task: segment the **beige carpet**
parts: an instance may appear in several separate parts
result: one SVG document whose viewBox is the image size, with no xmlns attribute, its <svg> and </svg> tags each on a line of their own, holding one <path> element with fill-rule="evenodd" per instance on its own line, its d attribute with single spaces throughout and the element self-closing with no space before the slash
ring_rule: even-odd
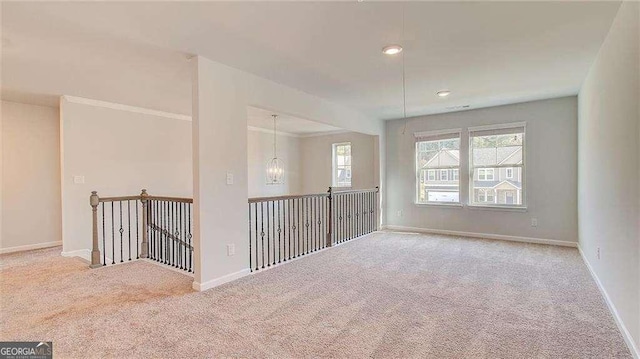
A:
<svg viewBox="0 0 640 359">
<path fill-rule="evenodd" d="M 190 277 L 143 261 L 92 270 L 81 260 L 59 257 L 60 248 L 0 256 L 1 298 L 0 340 L 53 340 L 56 358 L 111 358 L 254 357 L 287 358 L 321 357 L 546 358 L 626 358 L 630 355 L 610 314 L 576 249 L 549 246 L 463 238 L 406 234 L 377 233 L 202 293 L 192 292 Z"/>
</svg>

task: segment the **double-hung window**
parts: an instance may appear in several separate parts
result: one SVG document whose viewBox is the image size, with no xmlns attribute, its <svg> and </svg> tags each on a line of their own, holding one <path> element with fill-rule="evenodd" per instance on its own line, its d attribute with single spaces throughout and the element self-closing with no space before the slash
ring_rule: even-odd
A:
<svg viewBox="0 0 640 359">
<path fill-rule="evenodd" d="M 351 143 L 337 143 L 333 145 L 333 164 L 332 179 L 333 187 L 351 187 L 352 183 L 351 147 Z"/>
<path fill-rule="evenodd" d="M 460 203 L 459 175 L 460 163 L 460 130 L 425 132 L 415 133 L 416 167 L 416 203 L 420 204 L 455 203 Z"/>
<path fill-rule="evenodd" d="M 525 207 L 525 199 L 524 175 L 525 167 L 525 123 L 518 123 L 493 126 L 486 126 L 469 128 L 469 167 L 470 189 L 469 204 L 483 206 L 516 207 Z"/>
</svg>

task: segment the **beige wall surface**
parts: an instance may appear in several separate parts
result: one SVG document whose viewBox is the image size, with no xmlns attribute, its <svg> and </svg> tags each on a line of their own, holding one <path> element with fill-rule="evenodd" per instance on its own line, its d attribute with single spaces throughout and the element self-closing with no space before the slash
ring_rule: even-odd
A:
<svg viewBox="0 0 640 359">
<path fill-rule="evenodd" d="M 422 228 L 436 230 L 535 238 L 577 242 L 577 104 L 576 97 L 562 98 L 452 113 L 411 118 L 407 120 L 405 134 L 403 135 L 404 120 L 388 121 L 386 135 L 386 181 L 387 188 L 386 203 L 387 213 L 386 220 L 388 225 Z M 528 206 L 527 212 L 509 210 L 485 209 L 462 207 L 415 205 L 415 132 L 462 128 L 461 149 L 468 148 L 467 127 L 508 123 L 526 122 L 526 191 Z M 461 200 L 467 197 L 469 180 L 464 174 L 468 173 L 468 151 L 462 149 L 460 158 L 461 172 L 460 178 Z M 538 227 L 531 227 L 531 218 L 538 218 Z"/>
<path fill-rule="evenodd" d="M 192 197 L 191 122 L 115 109 L 70 102 L 63 97 L 61 102 L 62 182 L 63 234 L 63 252 L 69 254 L 91 248 L 91 208 L 89 204 L 89 194 L 95 189 L 101 197 L 113 196 L 138 195 L 143 187 L 152 195 Z M 84 184 L 74 184 L 74 176 L 84 176 Z"/>
<path fill-rule="evenodd" d="M 27 249 L 41 246 L 59 244 L 61 240 L 60 172 L 59 129 L 59 112 L 57 108 L 39 106 L 2 101 L 2 218 L 2 232 L 0 250 L 6 251 L 20 247 Z"/>
<path fill-rule="evenodd" d="M 341 133 L 315 136 L 301 138 L 302 187 L 303 193 L 322 193 L 327 191 L 332 184 L 332 144 L 337 143 L 350 142 L 352 154 L 352 189 L 361 189 L 372 188 L 378 185 L 378 178 L 376 173 L 378 157 L 377 148 L 377 136 L 373 136 L 354 132 Z"/>
<path fill-rule="evenodd" d="M 579 96 L 579 242 L 584 255 L 607 293 L 627 331 L 633 339 L 637 356 L 640 343 L 640 115 L 639 107 L 640 99 L 639 85 L 640 65 L 638 42 L 640 7 L 637 2 L 624 2 L 621 7 L 608 35 L 584 83 Z"/>
<path fill-rule="evenodd" d="M 277 135 L 277 155 L 279 159 L 283 161 L 285 170 L 285 179 L 283 184 L 267 184 L 266 175 L 266 168 L 268 163 L 273 157 L 273 134 L 258 130 L 248 129 L 248 194 L 250 198 L 255 197 L 264 197 L 297 194 L 302 194 L 301 183 L 302 183 L 300 163 L 300 138 L 287 135 Z"/>
<path fill-rule="evenodd" d="M 202 57 L 197 57 L 191 60 L 193 72 L 193 148 L 194 196 L 194 258 L 196 265 L 194 288 L 201 290 L 223 283 L 249 273 L 248 254 L 248 222 L 247 199 L 248 195 L 247 106 L 283 111 L 291 115 L 354 131 L 380 136 L 384 128 L 382 122 L 368 118 L 359 113 L 303 92 L 212 61 Z M 236 179 L 233 185 L 226 184 L 224 175 L 231 171 Z M 231 256 L 226 254 L 229 246 L 235 247 L 235 254 Z M 228 156 L 219 156 L 223 151 Z"/>
</svg>

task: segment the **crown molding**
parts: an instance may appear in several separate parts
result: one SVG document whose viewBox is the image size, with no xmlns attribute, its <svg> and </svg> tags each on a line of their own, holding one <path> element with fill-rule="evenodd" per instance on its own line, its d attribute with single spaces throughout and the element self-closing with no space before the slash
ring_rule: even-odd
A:
<svg viewBox="0 0 640 359">
<path fill-rule="evenodd" d="M 249 131 L 260 132 L 269 134 L 273 134 L 274 131 L 272 130 L 267 129 L 253 126 L 247 126 L 247 127 Z M 299 138 L 303 136 L 287 132 L 277 131 L 276 131 L 276 134 L 281 136 L 285 136 Z"/>
<path fill-rule="evenodd" d="M 92 99 L 67 95 L 63 95 L 61 98 L 71 103 L 74 103 L 92 106 L 105 108 L 136 113 L 166 118 L 186 121 L 190 121 L 192 120 L 191 116 L 161 111 L 140 107 Z"/>
</svg>

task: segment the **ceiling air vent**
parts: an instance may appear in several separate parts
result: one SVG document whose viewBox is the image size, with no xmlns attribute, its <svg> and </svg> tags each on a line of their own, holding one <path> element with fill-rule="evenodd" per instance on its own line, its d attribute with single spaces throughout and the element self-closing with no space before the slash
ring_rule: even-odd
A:
<svg viewBox="0 0 640 359">
<path fill-rule="evenodd" d="M 461 110 L 470 108 L 470 105 L 459 105 L 457 106 L 451 106 L 445 108 L 448 110 Z"/>
</svg>

